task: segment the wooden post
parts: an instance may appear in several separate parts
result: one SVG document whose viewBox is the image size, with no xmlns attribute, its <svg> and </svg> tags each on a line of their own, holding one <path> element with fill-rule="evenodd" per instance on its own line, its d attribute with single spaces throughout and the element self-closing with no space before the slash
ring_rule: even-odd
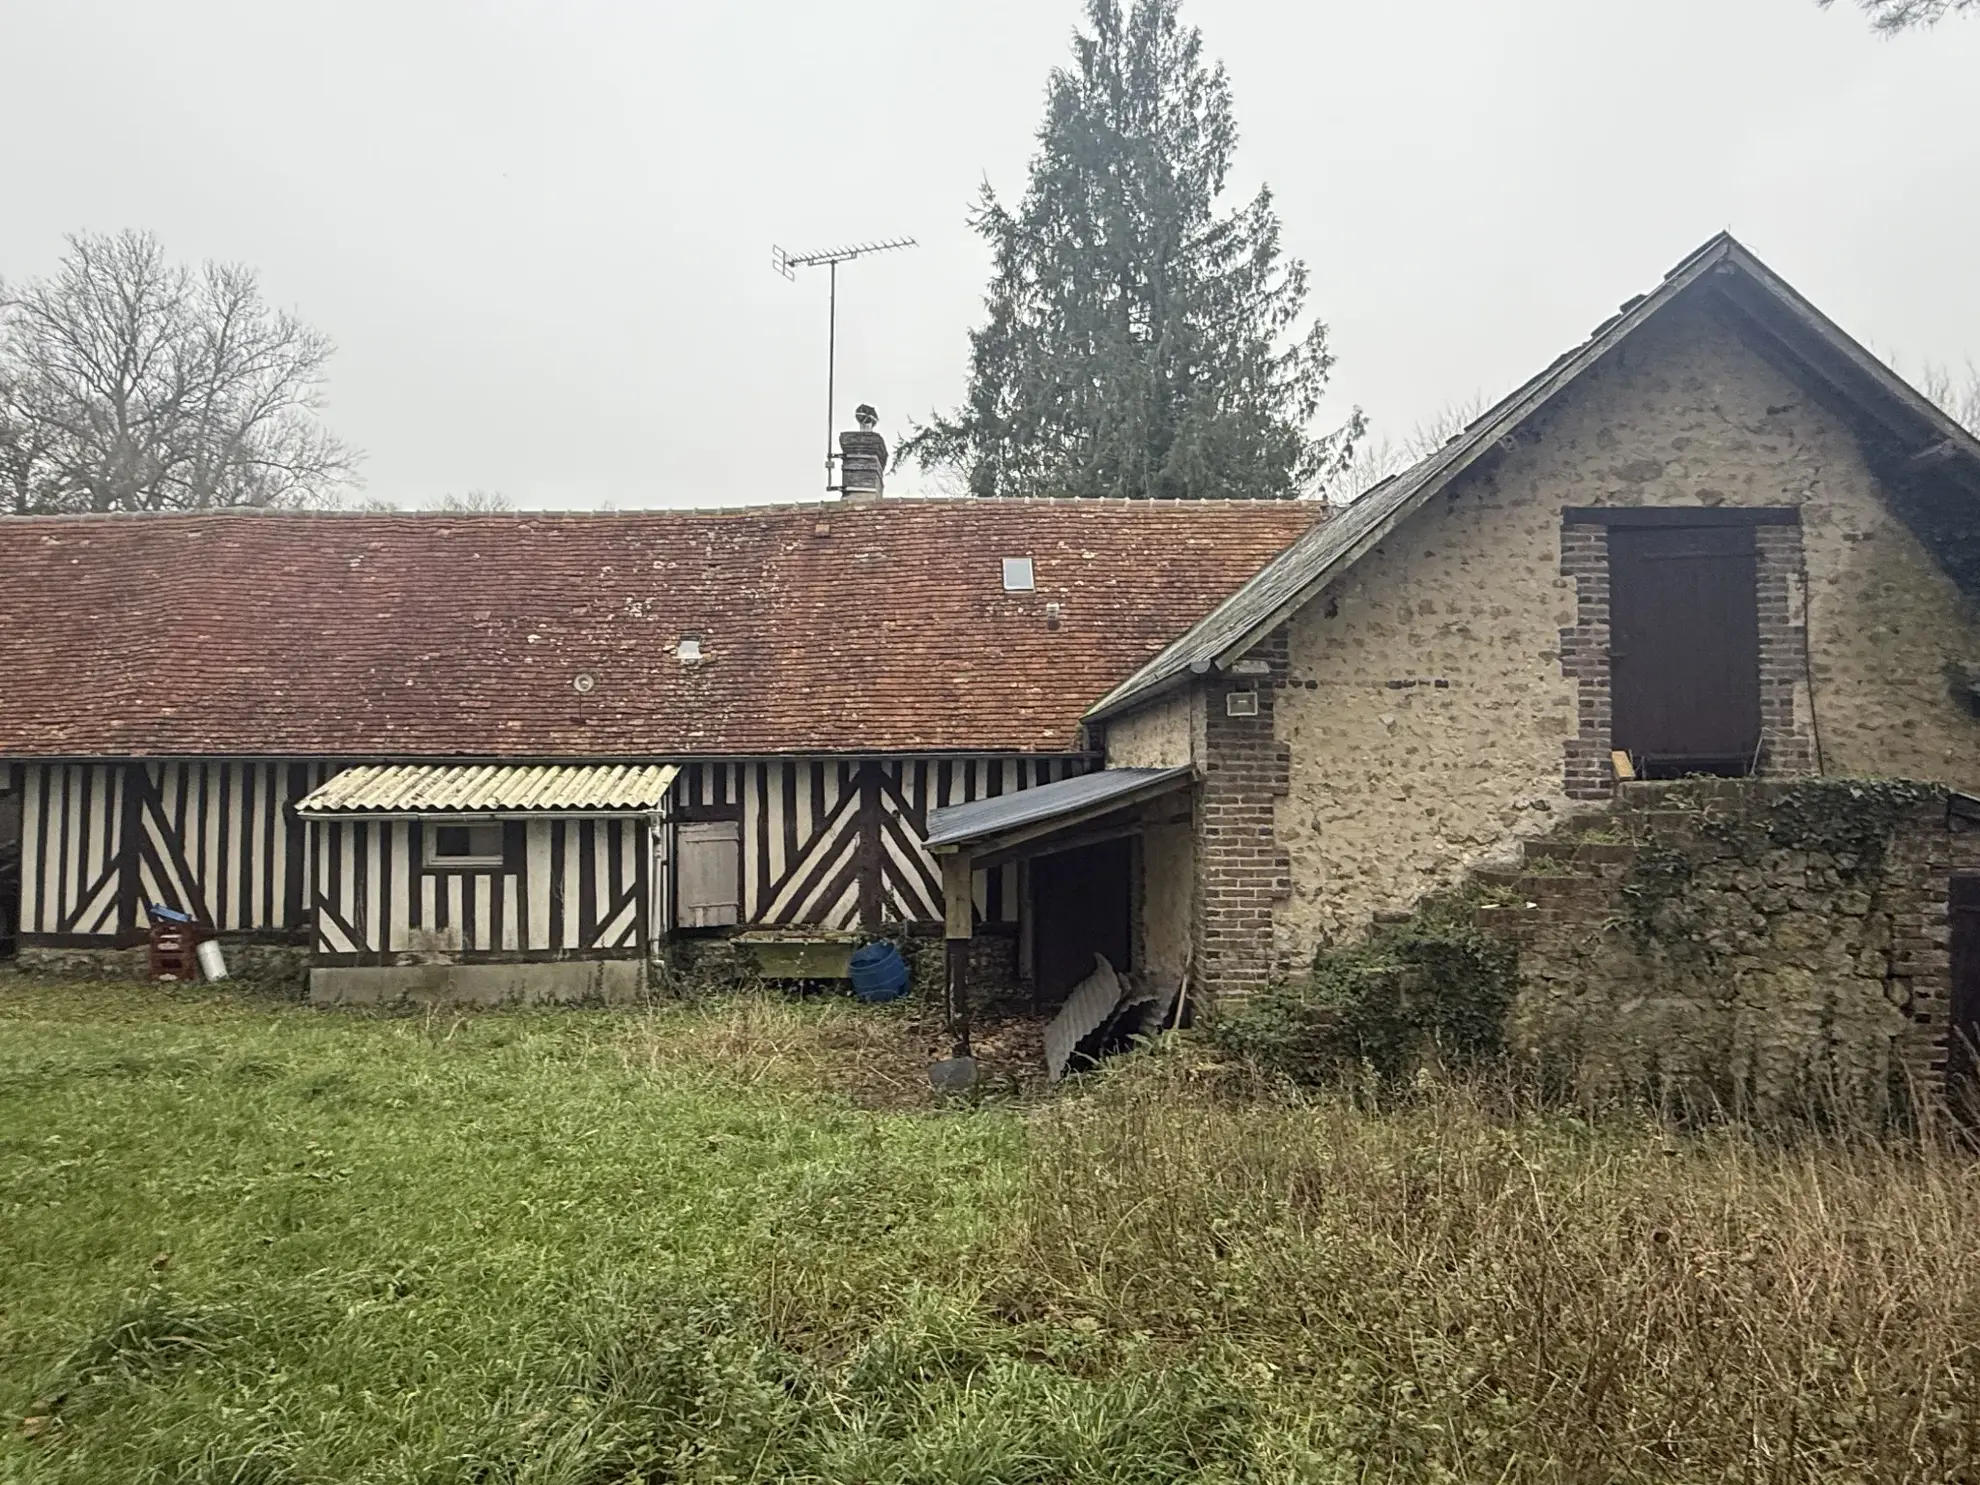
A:
<svg viewBox="0 0 1980 1485">
<path fill-rule="evenodd" d="M 881 764 L 870 762 L 862 766 L 858 775 L 860 801 L 857 819 L 858 907 L 861 928 L 867 935 L 877 935 L 881 927 L 884 904 L 884 821 L 881 794 Z"/>
<path fill-rule="evenodd" d="M 946 1017 L 956 1056 L 969 1056 L 969 1013 L 967 978 L 974 919 L 972 858 L 967 850 L 958 850 L 942 856 L 945 921 L 946 975 Z"/>
</svg>

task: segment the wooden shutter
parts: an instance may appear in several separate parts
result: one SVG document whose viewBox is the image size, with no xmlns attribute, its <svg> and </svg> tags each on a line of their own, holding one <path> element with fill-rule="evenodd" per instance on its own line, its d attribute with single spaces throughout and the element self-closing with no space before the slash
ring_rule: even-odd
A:
<svg viewBox="0 0 1980 1485">
<path fill-rule="evenodd" d="M 677 828 L 676 876 L 679 925 L 684 928 L 727 926 L 739 923 L 741 887 L 741 821 L 733 819 L 682 823 Z"/>
<path fill-rule="evenodd" d="M 1691 772 L 1742 774 L 1750 771 L 1761 737 L 1755 544 L 1750 526 L 1707 526 L 1694 528 L 1615 528 L 1609 532 L 1612 641 L 1613 746 L 1648 764 L 1651 776 Z"/>
</svg>

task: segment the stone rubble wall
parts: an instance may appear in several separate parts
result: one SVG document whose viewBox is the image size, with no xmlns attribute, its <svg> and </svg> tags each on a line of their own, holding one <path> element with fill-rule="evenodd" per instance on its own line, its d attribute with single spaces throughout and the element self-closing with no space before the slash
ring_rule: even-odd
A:
<svg viewBox="0 0 1980 1485">
<path fill-rule="evenodd" d="M 1105 724 L 1106 767 L 1178 767 L 1190 764 L 1201 756 L 1204 721 L 1200 688 L 1188 685 Z"/>
<path fill-rule="evenodd" d="M 22 946 L 15 961 L 22 971 L 47 977 L 77 980 L 146 980 L 148 976 L 148 951 L 143 947 L 60 947 Z M 300 998 L 306 993 L 311 956 L 308 947 L 219 937 L 230 980 L 249 988 Z"/>
<path fill-rule="evenodd" d="M 1520 983 L 1510 1039 L 1529 1059 L 1568 1068 L 1581 1090 L 1599 1096 L 1701 1099 L 1762 1117 L 1831 1102 L 1877 1107 L 1943 1086 L 1949 989 L 1947 886 L 1954 871 L 1980 870 L 1980 825 L 1949 815 L 1944 790 L 1920 788 L 1874 849 L 1858 839 L 1897 786 L 1873 783 L 1855 797 L 1848 781 L 1693 781 L 1668 785 L 1628 785 L 1614 814 L 1587 817 L 1527 845 L 1522 863 L 1474 873 L 1478 925 L 1518 946 Z"/>
</svg>

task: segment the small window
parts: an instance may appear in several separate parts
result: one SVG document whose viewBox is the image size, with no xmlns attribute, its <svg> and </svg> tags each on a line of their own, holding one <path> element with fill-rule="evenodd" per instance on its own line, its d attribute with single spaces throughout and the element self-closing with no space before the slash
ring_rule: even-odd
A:
<svg viewBox="0 0 1980 1485">
<path fill-rule="evenodd" d="M 431 827 L 427 835 L 426 866 L 434 868 L 499 868 L 505 864 L 504 828 L 501 822 L 440 824 Z"/>
<path fill-rule="evenodd" d="M 1003 587 L 1007 592 L 1034 591 L 1035 581 L 1033 558 L 1027 557 L 1006 557 L 1002 559 Z"/>
<path fill-rule="evenodd" d="M 693 663 L 701 661 L 704 657 L 700 638 L 693 636 L 682 636 L 678 642 L 677 653 L 679 660 L 684 663 Z"/>
</svg>

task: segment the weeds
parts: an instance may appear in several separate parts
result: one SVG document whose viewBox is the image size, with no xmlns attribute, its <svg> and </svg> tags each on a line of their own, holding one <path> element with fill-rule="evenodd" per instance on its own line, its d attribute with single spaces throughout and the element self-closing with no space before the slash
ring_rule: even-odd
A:
<svg viewBox="0 0 1980 1485">
<path fill-rule="evenodd" d="M 1953 1147 L 1814 1130 L 1791 1142 L 1533 1111 L 1501 1087 L 1422 1076 L 1379 1097 L 1296 1093 L 1172 1043 L 1114 1064 L 1050 1103 L 865 1111 L 832 1091 L 922 1056 L 903 1017 L 766 1000 L 627 1013 L 514 1013 L 423 1024 L 179 994 L 147 1020 L 117 991 L 0 991 L 0 1401 L 15 1419 L 0 1441 L 0 1479 L 282 1482 L 1065 1481 L 1944 1482 L 1980 1475 L 1980 1284 L 1970 1259 L 1980 1179 Z"/>
<path fill-rule="evenodd" d="M 1163 1336 L 1184 1352 L 1235 1345 L 1274 1376 L 1287 1445 L 1324 1479 L 1955 1480 L 1980 1470 L 1980 1290 L 1958 1235 L 1980 1220 L 1980 1179 L 1956 1149 L 1832 1134 L 1772 1148 L 1733 1130 L 1705 1137 L 1508 1110 L 1503 1090 L 1434 1083 L 1374 1118 L 1339 1095 L 1286 1107 L 1209 1102 L 1176 1089 L 1159 1065 L 1046 1116 L 1033 1143 L 1004 1298 L 1014 1313 L 1086 1314 L 1110 1330 Z M 1294 1396 L 1311 1410 L 1295 1425 Z"/>
</svg>

